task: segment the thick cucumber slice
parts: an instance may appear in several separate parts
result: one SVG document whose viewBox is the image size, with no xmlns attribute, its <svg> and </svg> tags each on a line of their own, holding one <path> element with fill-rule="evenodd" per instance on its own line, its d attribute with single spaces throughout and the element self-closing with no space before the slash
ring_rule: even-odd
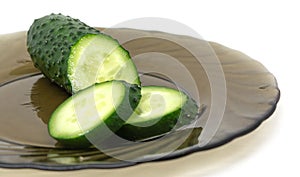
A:
<svg viewBox="0 0 300 177">
<path fill-rule="evenodd" d="M 198 106 L 194 100 L 184 93 L 180 91 L 174 89 L 158 86 L 146 86 L 141 89 L 142 97 L 137 107 L 134 112 L 129 118 L 126 123 L 117 133 L 120 136 L 126 139 L 135 141 L 163 134 L 168 132 L 172 130 L 191 123 L 195 120 L 198 112 Z"/>
<path fill-rule="evenodd" d="M 70 93 L 74 93 L 96 83 L 112 80 L 123 80 L 132 84 L 140 84 L 136 68 L 130 57 L 129 53 L 114 39 L 87 25 L 76 19 L 58 14 L 51 14 L 34 21 L 27 34 L 27 48 L 34 64 L 42 73 L 52 81 L 64 88 Z"/>
<path fill-rule="evenodd" d="M 90 145 L 87 136 L 92 134 L 97 135 L 97 140 L 101 141 L 108 137 L 110 132 L 112 133 L 116 131 L 124 124 L 126 119 L 130 116 L 137 105 L 141 96 L 140 93 L 140 87 L 136 85 L 132 85 L 122 81 L 108 81 L 103 83 L 97 84 L 81 91 L 75 94 L 60 105 L 53 113 L 49 121 L 48 126 L 49 134 L 63 144 L 72 147 L 86 147 Z M 106 131 L 108 127 L 111 131 Z"/>
</svg>

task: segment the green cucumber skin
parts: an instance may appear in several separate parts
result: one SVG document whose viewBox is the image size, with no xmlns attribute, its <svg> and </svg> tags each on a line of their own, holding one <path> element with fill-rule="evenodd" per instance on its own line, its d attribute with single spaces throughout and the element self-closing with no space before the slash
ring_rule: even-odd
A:
<svg viewBox="0 0 300 177">
<path fill-rule="evenodd" d="M 94 129 L 87 133 L 82 135 L 75 138 L 52 137 L 58 141 L 62 146 L 68 148 L 77 149 L 88 148 L 93 144 L 89 141 L 89 137 L 97 137 L 97 143 L 99 144 L 107 138 L 113 133 L 120 129 L 124 125 L 126 121 L 133 112 L 133 111 L 137 106 L 141 97 L 141 88 L 139 85 L 126 83 L 125 81 L 106 81 L 106 82 L 100 83 L 95 84 L 95 86 L 109 82 L 121 82 L 125 85 L 126 89 L 124 99 L 118 107 L 116 111 L 108 118 L 104 121 L 106 125 L 99 125 Z M 51 125 L 52 127 L 51 120 L 54 114 L 53 113 L 48 124 L 48 131 L 51 136 Z M 104 131 L 103 126 L 107 126 L 111 131 L 111 132 Z M 58 111 L 64 103 L 69 101 L 71 97 L 68 99 L 57 108 Z M 83 90 L 76 93 L 80 95 Z M 84 89 L 84 90 L 88 89 L 94 86 L 90 86 L 89 88 Z M 129 101 L 129 106 L 128 104 Z"/>
<path fill-rule="evenodd" d="M 129 124 L 126 124 L 119 129 L 116 133 L 119 136 L 125 139 L 132 141 L 136 141 L 145 139 L 159 135 L 169 132 L 173 129 L 176 129 L 182 126 L 187 125 L 195 121 L 196 120 L 199 109 L 199 108 L 196 102 L 190 97 L 189 96 L 187 100 L 184 104 L 181 109 L 179 109 L 169 114 L 162 117 L 161 118 L 156 124 L 146 127 L 141 127 Z"/>
<path fill-rule="evenodd" d="M 88 34 L 100 34 L 100 31 L 90 27 L 78 20 L 70 17 L 59 14 L 51 14 L 35 20 L 31 26 L 27 34 L 27 49 L 29 53 L 36 68 L 37 68 L 48 78 L 53 82 L 66 89 L 68 93 L 72 93 L 71 83 L 67 76 L 68 59 L 71 51 L 72 46 L 76 44 L 82 37 Z"/>
</svg>

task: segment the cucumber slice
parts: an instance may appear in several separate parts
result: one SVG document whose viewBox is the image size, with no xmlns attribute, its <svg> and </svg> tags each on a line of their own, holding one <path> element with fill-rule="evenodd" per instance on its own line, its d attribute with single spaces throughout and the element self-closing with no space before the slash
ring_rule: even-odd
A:
<svg viewBox="0 0 300 177">
<path fill-rule="evenodd" d="M 101 141 L 108 137 L 110 132 L 115 132 L 124 124 L 126 119 L 130 116 L 137 105 L 141 96 L 140 93 L 140 87 L 136 85 L 132 85 L 122 81 L 107 81 L 90 87 L 75 94 L 62 103 L 53 113 L 50 118 L 48 125 L 49 134 L 54 138 L 64 145 L 70 147 L 86 147 L 90 145 L 87 137 L 90 135 L 96 135 L 98 141 Z M 110 130 L 106 129 L 106 125 Z"/>
<path fill-rule="evenodd" d="M 159 86 L 144 86 L 141 91 L 142 97 L 137 107 L 134 112 L 129 118 L 126 123 L 117 133 L 119 136 L 128 140 L 134 141 L 152 137 L 166 133 L 172 130 L 191 123 L 196 119 L 198 111 L 198 105 L 193 99 L 183 92 L 170 88 Z"/>
<path fill-rule="evenodd" d="M 49 79 L 65 89 L 70 93 L 75 93 L 96 83 L 98 83 L 113 80 L 123 80 L 129 83 L 141 85 L 136 68 L 128 53 L 118 42 L 118 41 L 109 36 L 104 34 L 93 28 L 88 26 L 77 19 L 59 14 L 50 14 L 34 21 L 27 34 L 27 49 L 35 66 Z"/>
</svg>

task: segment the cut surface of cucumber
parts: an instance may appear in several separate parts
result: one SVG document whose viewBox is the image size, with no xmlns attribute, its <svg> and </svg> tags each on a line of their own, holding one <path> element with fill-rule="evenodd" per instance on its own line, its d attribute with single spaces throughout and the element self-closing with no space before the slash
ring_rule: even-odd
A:
<svg viewBox="0 0 300 177">
<path fill-rule="evenodd" d="M 91 34 L 83 37 L 72 47 L 70 56 L 68 62 L 68 77 L 70 81 L 72 86 L 73 92 L 76 92 L 80 90 L 89 86 L 94 83 L 98 83 L 111 80 L 123 80 L 129 83 L 139 84 L 138 74 L 134 64 L 130 58 L 129 53 L 120 46 L 117 41 L 108 36 L 104 35 L 99 35 Z"/>
<path fill-rule="evenodd" d="M 162 117 L 180 109 L 186 101 L 188 99 L 186 95 L 176 90 L 164 87 L 154 86 L 144 86 L 146 87 L 142 87 L 142 97 L 138 106 L 135 110 L 134 112 L 127 121 L 126 123 L 129 124 L 144 127 L 157 123 Z"/>
<path fill-rule="evenodd" d="M 191 98 L 183 92 L 170 88 L 159 86 L 144 86 L 141 91 L 142 97 L 137 107 L 134 112 L 129 118 L 126 122 L 126 124 L 116 133 L 120 136 L 129 140 L 138 140 L 155 136 L 166 133 L 181 126 L 186 125 L 193 122 L 196 118 L 198 111 L 198 106 L 196 102 Z"/>
<path fill-rule="evenodd" d="M 107 35 L 102 33 L 96 29 L 91 27 L 76 19 L 59 14 L 51 14 L 35 20 L 31 26 L 27 34 L 27 49 L 32 59 L 34 66 L 37 68 L 49 79 L 65 89 L 68 93 L 75 93 L 95 83 L 113 80 L 123 80 L 132 84 L 140 84 L 138 73 L 134 64 L 131 59 L 129 54 L 118 42 L 118 41 Z"/>
<path fill-rule="evenodd" d="M 122 81 L 107 81 L 109 82 L 100 83 L 78 92 L 61 104 L 52 114 L 48 124 L 49 134 L 63 144 L 78 147 L 88 146 L 89 142 L 86 137 L 90 132 L 97 131 L 97 139 L 103 139 L 103 140 L 109 136 L 108 127 L 112 134 L 124 124 L 126 119 L 131 115 L 132 111 L 137 105 L 140 98 L 140 88 L 136 85 L 132 85 Z"/>
</svg>

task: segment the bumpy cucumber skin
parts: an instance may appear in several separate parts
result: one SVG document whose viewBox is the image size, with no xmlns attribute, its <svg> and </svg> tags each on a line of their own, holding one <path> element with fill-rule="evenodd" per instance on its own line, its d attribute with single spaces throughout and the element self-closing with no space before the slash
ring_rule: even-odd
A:
<svg viewBox="0 0 300 177">
<path fill-rule="evenodd" d="M 101 83 L 94 84 L 96 88 L 97 85 L 104 84 L 108 82 L 122 82 L 126 89 L 124 99 L 120 104 L 115 112 L 108 118 L 104 121 L 105 125 L 103 124 L 98 126 L 92 130 L 75 138 L 55 137 L 51 135 L 51 125 L 52 127 L 51 120 L 54 115 L 53 113 L 51 117 L 48 124 L 48 131 L 51 136 L 58 141 L 60 145 L 64 146 L 66 148 L 78 149 L 87 148 L 92 145 L 88 138 L 92 138 L 94 142 L 97 137 L 97 145 L 98 145 L 107 138 L 113 133 L 114 133 L 121 128 L 137 106 L 141 97 L 141 86 L 134 84 L 130 84 L 124 81 L 119 81 L 113 80 L 115 81 L 108 81 Z M 104 126 L 108 127 L 112 131 L 110 132 L 105 131 Z M 90 86 L 84 90 L 88 89 L 94 86 Z M 83 90 L 81 91 L 75 94 L 80 94 Z M 61 109 L 60 105 L 57 109 Z M 68 102 L 68 98 L 67 100 L 64 102 Z M 64 103 L 60 104 L 63 106 Z M 65 125 L 66 127 L 69 125 Z"/>
<path fill-rule="evenodd" d="M 116 133 L 119 136 L 125 139 L 132 141 L 136 141 L 160 135 L 169 132 L 174 129 L 174 130 L 182 126 L 187 125 L 195 121 L 196 120 L 199 109 L 199 108 L 196 102 L 190 97 L 188 97 L 187 100 L 182 107 L 182 108 L 175 111 L 162 117 L 161 117 L 159 121 L 153 125 L 145 127 L 136 126 L 131 124 L 126 124 L 119 129 Z"/>
<path fill-rule="evenodd" d="M 36 68 L 37 68 L 49 79 L 67 90 L 70 94 L 72 91 L 71 83 L 67 76 L 68 60 L 71 50 L 72 46 L 76 44 L 82 37 L 88 34 L 100 34 L 100 31 L 88 26 L 82 22 L 77 19 L 74 19 L 70 17 L 59 14 L 51 14 L 35 20 L 31 26 L 27 34 L 27 49 L 29 53 Z"/>
</svg>

